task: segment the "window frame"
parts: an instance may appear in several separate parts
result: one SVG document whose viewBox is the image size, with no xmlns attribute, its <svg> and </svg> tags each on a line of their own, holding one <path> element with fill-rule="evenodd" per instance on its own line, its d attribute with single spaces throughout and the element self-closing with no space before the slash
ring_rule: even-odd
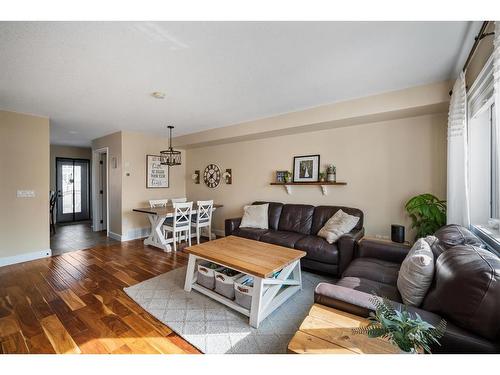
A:
<svg viewBox="0 0 500 375">
<path fill-rule="evenodd" d="M 500 131 L 498 122 L 495 116 L 495 104 L 494 88 L 493 65 L 493 56 L 490 57 L 474 82 L 467 94 L 467 124 L 468 122 L 467 140 L 469 155 L 471 154 L 471 146 L 470 141 L 471 129 L 469 126 L 470 120 L 486 110 L 490 112 L 489 116 L 490 120 L 490 189 L 490 218 L 500 218 L 500 170 L 500 162 L 497 156 L 500 145 L 499 140 Z M 500 229 L 496 230 L 477 223 L 471 223 L 470 228 L 475 234 L 483 240 L 491 251 L 500 257 Z M 469 179 L 469 190 L 472 182 Z M 468 173 L 470 179 L 471 173 Z M 469 170 L 470 172 L 470 165 L 468 165 Z"/>
</svg>

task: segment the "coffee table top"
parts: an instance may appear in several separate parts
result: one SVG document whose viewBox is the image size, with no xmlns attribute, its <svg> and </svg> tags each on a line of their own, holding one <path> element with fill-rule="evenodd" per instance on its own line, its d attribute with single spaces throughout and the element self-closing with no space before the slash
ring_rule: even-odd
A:
<svg viewBox="0 0 500 375">
<path fill-rule="evenodd" d="M 271 244 L 234 236 L 229 236 L 186 248 L 184 251 L 197 256 L 251 275 L 263 278 L 271 277 L 273 273 L 278 271 L 306 255 L 304 251 L 291 249 L 277 245 Z"/>
</svg>

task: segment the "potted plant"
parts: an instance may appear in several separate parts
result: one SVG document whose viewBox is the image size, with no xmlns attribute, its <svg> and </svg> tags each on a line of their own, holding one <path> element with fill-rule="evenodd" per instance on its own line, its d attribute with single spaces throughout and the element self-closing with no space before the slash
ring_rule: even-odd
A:
<svg viewBox="0 0 500 375">
<path fill-rule="evenodd" d="M 336 180 L 336 167 L 332 164 L 327 166 L 327 172 L 326 170 L 327 175 L 326 180 L 329 182 L 335 182 Z"/>
<path fill-rule="evenodd" d="M 286 183 L 290 183 L 292 180 L 292 173 L 290 171 L 286 171 L 284 176 L 285 180 Z"/>
<path fill-rule="evenodd" d="M 320 182 L 324 182 L 326 178 L 326 173 L 324 172 L 320 172 L 319 175 L 319 180 Z"/>
<path fill-rule="evenodd" d="M 405 353 L 431 353 L 431 346 L 434 344 L 440 345 L 439 340 L 444 334 L 446 327 L 446 321 L 442 319 L 436 327 L 423 320 L 417 313 L 413 314 L 409 313 L 405 305 L 402 309 L 395 309 L 389 300 L 375 296 L 370 299 L 376 308 L 375 313 L 371 312 L 369 318 L 370 322 L 368 326 L 360 328 L 353 329 L 353 334 L 365 334 L 372 338 L 382 337 L 387 339 Z"/>
<path fill-rule="evenodd" d="M 412 221 L 411 228 L 417 228 L 416 239 L 432 234 L 441 227 L 446 224 L 446 202 L 429 193 L 425 193 L 416 196 L 412 198 L 406 203 L 405 208 Z"/>
</svg>

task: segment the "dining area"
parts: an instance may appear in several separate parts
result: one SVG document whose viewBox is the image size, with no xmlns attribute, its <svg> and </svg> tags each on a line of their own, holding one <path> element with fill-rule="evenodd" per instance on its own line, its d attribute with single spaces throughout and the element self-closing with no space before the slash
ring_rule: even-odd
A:
<svg viewBox="0 0 500 375">
<path fill-rule="evenodd" d="M 202 236 L 207 237 L 209 241 L 215 238 L 215 233 L 212 232 L 212 219 L 214 211 L 224 206 L 221 204 L 217 204 L 212 200 L 204 200 L 190 201 L 185 197 L 177 198 L 153 199 L 148 201 L 149 206 L 134 208 L 133 212 L 147 215 L 150 225 L 150 233 L 144 240 L 144 245 L 149 245 L 160 249 L 166 252 L 177 251 L 180 245 L 183 241 L 187 246 L 191 246 L 194 241 L 199 244 Z"/>
</svg>

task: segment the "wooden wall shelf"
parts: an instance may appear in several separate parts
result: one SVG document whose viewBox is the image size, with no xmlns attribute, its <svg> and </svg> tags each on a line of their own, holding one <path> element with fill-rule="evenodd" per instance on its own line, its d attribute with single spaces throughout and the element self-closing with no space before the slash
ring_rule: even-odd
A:
<svg viewBox="0 0 500 375">
<path fill-rule="evenodd" d="M 274 182 L 270 183 L 270 185 L 277 186 L 284 186 L 288 194 L 292 194 L 292 186 L 320 186 L 322 191 L 323 195 L 327 195 L 327 186 L 336 185 L 341 185 L 339 186 L 347 185 L 347 183 L 345 182 L 328 182 L 324 181 L 326 182 L 288 182 L 290 183 L 284 182 L 285 183 L 279 182 Z"/>
</svg>

